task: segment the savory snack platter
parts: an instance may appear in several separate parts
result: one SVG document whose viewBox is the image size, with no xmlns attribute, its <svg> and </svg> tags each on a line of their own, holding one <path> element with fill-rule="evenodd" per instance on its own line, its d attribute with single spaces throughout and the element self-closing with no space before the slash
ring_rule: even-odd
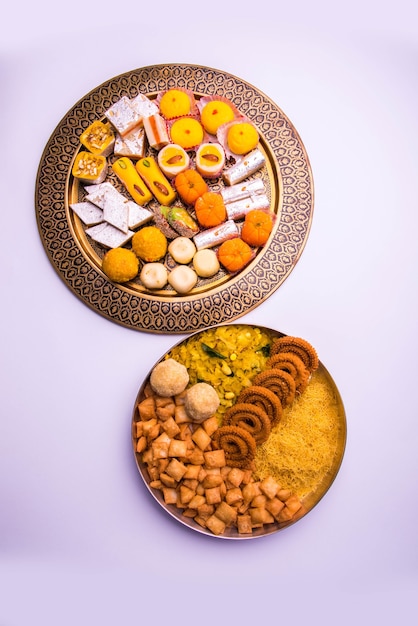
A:
<svg viewBox="0 0 418 626">
<path fill-rule="evenodd" d="M 132 412 L 132 445 L 139 473 L 149 493 L 170 516 L 194 531 L 223 539 L 251 539 L 275 533 L 297 522 L 314 508 L 330 488 L 342 463 L 346 440 L 346 421 L 344 407 L 336 384 L 309 342 L 265 327 L 235 323 L 227 323 L 196 332 L 172 347 L 153 367 L 139 388 Z"/>
<path fill-rule="evenodd" d="M 55 130 L 45 148 L 39 167 L 36 185 L 36 212 L 39 230 L 44 247 L 53 266 L 72 292 L 96 312 L 117 323 L 138 330 L 161 333 L 188 333 L 217 324 L 232 321 L 257 306 L 272 294 L 288 276 L 299 259 L 309 234 L 313 210 L 313 182 L 308 157 L 296 130 L 281 110 L 264 94 L 244 81 L 224 72 L 201 66 L 171 64 L 141 68 L 110 79 L 82 98 L 65 116 Z M 174 88 L 192 94 L 197 103 L 216 97 L 230 102 L 258 134 L 258 143 L 254 151 L 263 163 L 250 171 L 245 184 L 260 184 L 274 219 L 271 232 L 265 244 L 254 248 L 250 259 L 240 271 L 230 271 L 222 265 L 209 276 L 200 275 L 186 290 L 177 280 L 158 288 L 137 276 L 127 282 L 112 281 L 103 269 L 107 266 L 102 262 L 108 248 L 93 238 L 94 227 L 90 228 L 74 209 L 85 202 L 87 195 L 94 198 L 95 184 L 109 184 L 132 202 L 132 198 L 113 166 L 117 157 L 111 153 L 97 156 L 89 154 L 94 166 L 102 167 L 105 178 L 86 180 L 76 172 L 86 167 L 85 160 L 86 130 L 109 121 L 109 112 L 126 100 L 143 99 L 146 106 L 160 102 L 163 94 Z M 220 175 L 214 179 L 206 166 L 210 192 L 218 195 L 234 182 Z M 152 138 L 146 146 L 146 167 L 158 158 L 157 143 L 151 146 Z M 197 168 L 196 158 L 207 164 L 207 155 L 186 150 Z M 227 227 L 242 228 L 243 215 L 227 220 Z M 248 157 L 248 152 L 241 157 L 232 157 L 227 164 L 228 171 Z M 162 263 L 171 271 L 178 268 L 168 252 Z M 153 211 L 159 202 L 155 199 L 143 209 Z M 202 243 L 209 230 L 198 234 Z M 169 126 L 174 134 L 175 119 Z M 188 269 L 191 275 L 193 267 L 190 262 Z M 119 158 L 122 168 L 127 163 Z M 138 217 L 139 229 L 144 226 Z"/>
</svg>

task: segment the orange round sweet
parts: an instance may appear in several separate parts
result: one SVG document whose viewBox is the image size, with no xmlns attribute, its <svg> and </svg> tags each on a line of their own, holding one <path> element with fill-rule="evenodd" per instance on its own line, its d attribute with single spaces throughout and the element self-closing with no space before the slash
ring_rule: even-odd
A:
<svg viewBox="0 0 418 626">
<path fill-rule="evenodd" d="M 218 260 L 228 271 L 233 273 L 239 271 L 245 267 L 253 257 L 253 253 L 249 245 L 240 238 L 236 237 L 222 243 L 218 250 Z"/>
<path fill-rule="evenodd" d="M 185 150 L 189 150 L 202 143 L 204 136 L 204 131 L 200 122 L 194 118 L 190 117 L 183 117 L 173 122 L 170 129 L 170 133 L 172 142 L 179 145 Z"/>
<path fill-rule="evenodd" d="M 220 193 L 209 191 L 200 196 L 195 203 L 195 211 L 197 219 L 200 225 L 205 228 L 216 227 L 226 220 L 226 208 L 222 197 Z"/>
<path fill-rule="evenodd" d="M 255 209 L 248 212 L 245 218 L 241 232 L 241 236 L 244 241 L 250 245 L 256 247 L 263 246 L 267 241 L 273 227 L 273 218 L 271 213 L 260 209 Z"/>
<path fill-rule="evenodd" d="M 233 120 L 235 116 L 232 107 L 227 103 L 221 100 L 214 100 L 207 103 L 203 108 L 201 112 L 201 121 L 206 131 L 211 134 L 215 134 L 221 125 Z"/>
<path fill-rule="evenodd" d="M 161 114 L 167 119 L 171 119 L 189 114 L 191 110 L 191 103 L 189 95 L 184 91 L 177 89 L 170 89 L 162 95 L 159 105 Z"/>
<path fill-rule="evenodd" d="M 227 133 L 227 141 L 229 149 L 235 154 L 240 155 L 246 154 L 252 150 L 257 146 L 259 139 L 258 133 L 255 127 L 249 122 L 240 122 L 232 124 Z"/>
<path fill-rule="evenodd" d="M 105 254 L 102 261 L 102 269 L 111 281 L 121 283 L 127 282 L 135 278 L 139 270 L 139 262 L 137 257 L 133 251 L 131 250 L 119 247 L 108 250 Z"/>
<path fill-rule="evenodd" d="M 193 205 L 199 197 L 209 190 L 207 183 L 199 173 L 199 172 L 191 168 L 177 174 L 174 180 L 174 185 L 181 199 L 188 205 Z"/>
</svg>

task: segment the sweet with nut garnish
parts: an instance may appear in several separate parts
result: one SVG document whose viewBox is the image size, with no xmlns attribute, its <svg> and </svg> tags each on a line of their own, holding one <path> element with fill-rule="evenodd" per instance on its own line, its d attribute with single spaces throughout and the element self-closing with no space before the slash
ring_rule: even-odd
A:
<svg viewBox="0 0 418 626">
<path fill-rule="evenodd" d="M 92 122 L 79 138 L 83 148 L 76 157 L 72 170 L 72 176 L 86 185 L 78 189 L 79 201 L 70 203 L 75 215 L 87 226 L 85 233 L 99 248 L 98 252 L 104 274 L 113 282 L 122 282 L 126 274 L 106 271 L 102 263 L 107 248 L 136 250 L 136 235 L 145 227 L 157 227 L 169 241 L 181 237 L 192 238 L 196 253 L 209 248 L 213 252 L 189 260 L 187 269 L 173 267 L 170 256 L 157 259 L 165 266 L 168 273 L 166 281 L 160 267 L 155 281 L 152 277 L 157 271 L 142 271 L 145 259 L 139 256 L 138 272 L 127 282 L 136 283 L 145 291 L 172 290 L 181 295 L 189 294 L 196 285 L 205 284 L 242 269 L 264 244 L 260 240 L 238 244 L 251 247 L 246 262 L 231 270 L 223 254 L 222 243 L 234 247 L 230 240 L 239 237 L 245 216 L 252 209 L 270 210 L 270 201 L 262 178 L 250 178 L 265 166 L 265 157 L 258 149 L 247 155 L 259 142 L 259 135 L 253 124 L 227 98 L 217 95 L 197 97 L 187 88 L 173 87 L 150 98 L 140 93 L 133 97 L 123 96 L 105 112 L 105 119 Z M 227 201 L 220 193 L 242 180 L 249 182 L 242 200 L 242 190 L 232 189 Z M 95 215 L 96 222 L 88 225 L 83 218 L 90 220 Z M 93 212 L 93 208 L 103 208 L 102 212 Z M 124 253 L 116 254 L 120 259 Z"/>
</svg>

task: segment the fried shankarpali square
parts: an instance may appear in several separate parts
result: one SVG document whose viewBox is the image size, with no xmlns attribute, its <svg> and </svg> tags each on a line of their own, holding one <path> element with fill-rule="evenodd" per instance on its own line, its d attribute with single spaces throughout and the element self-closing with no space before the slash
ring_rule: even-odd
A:
<svg viewBox="0 0 418 626">
<path fill-rule="evenodd" d="M 263 525 L 267 523 L 272 523 L 275 521 L 273 516 L 263 507 L 257 507 L 255 508 L 250 508 L 249 513 L 251 518 L 251 522 L 253 526 L 260 524 Z"/>
<path fill-rule="evenodd" d="M 146 449 L 147 445 L 147 439 L 145 436 L 141 436 L 143 437 L 138 438 L 136 445 L 136 452 L 139 453 L 143 452 Z"/>
<path fill-rule="evenodd" d="M 292 494 L 287 500 L 286 499 L 285 506 L 294 514 L 299 511 L 302 505 L 299 499 L 296 495 Z"/>
<path fill-rule="evenodd" d="M 221 492 L 219 487 L 212 487 L 214 488 L 205 489 L 205 494 L 206 500 L 208 504 L 217 504 L 221 502 L 222 501 Z"/>
<path fill-rule="evenodd" d="M 175 410 L 174 418 L 177 423 L 179 424 L 184 423 L 190 423 L 190 419 L 185 409 L 184 405 L 176 405 Z"/>
<path fill-rule="evenodd" d="M 149 420 L 145 421 L 142 422 L 142 434 L 147 437 L 148 437 L 151 430 L 156 426 L 158 426 L 158 423 L 157 418 L 150 418 Z"/>
<path fill-rule="evenodd" d="M 245 502 L 251 502 L 255 496 L 260 495 L 260 491 L 259 484 L 255 482 L 251 483 L 249 483 L 243 487 L 242 491 L 243 495 L 243 498 Z"/>
<path fill-rule="evenodd" d="M 193 518 L 197 516 L 197 511 L 196 509 L 188 508 L 183 510 L 183 514 L 186 518 L 187 517 Z"/>
<path fill-rule="evenodd" d="M 206 503 L 206 498 L 202 495 L 196 494 L 191 500 L 189 503 L 189 508 L 193 508 L 199 510 L 200 510 L 200 507 L 204 506 Z"/>
<path fill-rule="evenodd" d="M 168 457 L 169 443 L 168 443 L 164 441 L 154 441 L 152 444 L 151 448 L 153 457 L 154 460 Z"/>
<path fill-rule="evenodd" d="M 199 481 L 199 477 L 202 469 L 202 465 L 195 465 L 188 463 L 186 466 L 186 472 L 184 475 L 184 479 L 195 479 Z"/>
<path fill-rule="evenodd" d="M 194 491 L 196 491 L 198 486 L 199 486 L 199 481 L 196 479 L 188 479 L 184 477 L 182 481 L 182 484 L 190 489 L 191 489 Z"/>
<path fill-rule="evenodd" d="M 174 415 L 174 404 L 162 407 L 156 409 L 157 417 L 164 422 L 167 418 L 168 419 Z M 173 410 L 170 409 L 173 408 Z"/>
<path fill-rule="evenodd" d="M 166 469 L 166 473 L 170 476 L 172 476 L 175 480 L 180 481 L 184 476 L 188 468 L 183 463 L 179 461 L 174 457 L 170 462 Z"/>
<path fill-rule="evenodd" d="M 255 496 L 254 497 L 251 501 L 251 506 L 256 508 L 259 507 L 265 507 L 267 500 L 266 496 L 264 494 L 260 494 Z"/>
<path fill-rule="evenodd" d="M 230 505 L 235 505 L 239 504 L 243 501 L 243 497 L 241 489 L 238 487 L 234 487 L 232 488 L 227 490 L 225 497 L 225 501 Z"/>
<path fill-rule="evenodd" d="M 187 459 L 188 463 L 195 465 L 199 465 L 202 466 L 204 462 L 204 458 L 203 451 L 201 450 L 197 447 L 196 446 L 193 450 L 189 450 L 187 455 Z"/>
<path fill-rule="evenodd" d="M 209 468 L 221 468 L 226 465 L 225 454 L 223 448 L 218 450 L 208 451 L 204 452 L 205 465 Z"/>
<path fill-rule="evenodd" d="M 211 439 L 210 437 L 206 432 L 203 427 L 199 427 L 192 435 L 192 439 L 196 444 L 202 451 L 209 447 L 211 443 Z"/>
<path fill-rule="evenodd" d="M 168 457 L 186 457 L 188 448 L 187 441 L 183 441 L 174 439 L 172 439 L 169 444 L 168 451 Z"/>
<path fill-rule="evenodd" d="M 285 502 L 292 494 L 290 490 L 286 489 L 279 489 L 279 490 L 277 493 L 277 497 L 278 497 L 283 501 Z"/>
<path fill-rule="evenodd" d="M 210 436 L 216 431 L 219 426 L 218 423 L 216 416 L 212 416 L 212 417 L 205 420 L 202 424 L 203 427 L 207 434 Z"/>
<path fill-rule="evenodd" d="M 285 506 L 284 506 L 282 510 L 277 517 L 277 521 L 280 523 L 285 522 L 287 522 L 291 520 L 294 514 L 290 509 Z"/>
<path fill-rule="evenodd" d="M 263 494 L 269 499 L 275 497 L 279 490 L 280 486 L 277 482 L 272 476 L 268 476 L 259 483 L 260 489 Z"/>
<path fill-rule="evenodd" d="M 237 518 L 237 510 L 233 507 L 228 504 L 223 500 L 215 509 L 215 515 L 224 522 L 226 526 L 228 526 L 235 522 Z"/>
<path fill-rule="evenodd" d="M 227 481 L 232 484 L 231 485 L 235 487 L 239 487 L 243 481 L 245 475 L 245 471 L 239 468 L 231 468 L 227 475 Z"/>
<path fill-rule="evenodd" d="M 177 481 L 171 476 L 163 472 L 160 475 L 160 480 L 164 486 L 168 487 L 169 488 L 176 488 L 178 484 L 178 481 Z"/>
<path fill-rule="evenodd" d="M 177 490 L 174 488 L 163 487 L 162 491 L 164 499 L 165 504 L 176 504 L 177 502 Z"/>
<path fill-rule="evenodd" d="M 265 507 L 274 517 L 277 520 L 279 516 L 280 512 L 281 512 L 285 505 L 279 498 L 275 497 L 266 501 Z"/>
<path fill-rule="evenodd" d="M 137 405 L 138 412 L 141 420 L 146 421 L 153 418 L 155 419 L 157 417 L 156 414 L 155 397 L 151 396 L 146 398 L 141 402 Z"/>
<path fill-rule="evenodd" d="M 215 468 L 210 470 L 208 470 L 205 477 L 201 483 L 205 489 L 209 489 L 215 487 L 220 487 L 223 481 L 221 474 L 218 468 Z M 216 469 L 219 471 L 213 471 Z"/>
<path fill-rule="evenodd" d="M 206 521 L 206 525 L 215 535 L 219 535 L 224 533 L 226 528 L 226 524 L 220 519 L 215 515 L 210 516 Z"/>
<path fill-rule="evenodd" d="M 305 510 L 299 498 L 288 490 L 281 487 L 272 476 L 254 480 L 252 469 L 243 469 L 227 465 L 224 449 L 212 449 L 212 434 L 218 429 L 218 422 L 215 416 L 200 424 L 193 423 L 185 413 L 184 394 L 171 398 L 161 398 L 154 395 L 149 388 L 143 401 L 137 405 L 138 420 L 133 424 L 133 434 L 136 439 L 135 449 L 147 469 L 150 487 L 161 492 L 165 505 L 175 505 L 185 517 L 194 519 L 196 523 L 217 535 L 222 534 L 231 528 L 240 534 L 251 534 L 254 530 L 273 523 L 285 525 L 304 514 Z"/>
<path fill-rule="evenodd" d="M 182 504 L 189 504 L 192 500 L 195 495 L 195 491 L 181 484 L 180 489 L 180 499 Z"/>
<path fill-rule="evenodd" d="M 206 501 L 197 507 L 198 516 L 206 520 L 207 519 L 212 515 L 214 514 L 215 509 L 214 505 L 207 504 Z"/>
<path fill-rule="evenodd" d="M 172 416 L 165 420 L 162 424 L 162 428 L 164 432 L 166 432 L 169 437 L 172 438 L 176 437 L 179 433 L 180 429 L 178 425 L 175 421 L 173 417 Z"/>
<path fill-rule="evenodd" d="M 237 520 L 237 525 L 238 533 L 241 534 L 252 534 L 253 527 L 252 529 L 252 527 L 251 516 L 247 514 L 245 515 L 238 515 Z"/>
</svg>

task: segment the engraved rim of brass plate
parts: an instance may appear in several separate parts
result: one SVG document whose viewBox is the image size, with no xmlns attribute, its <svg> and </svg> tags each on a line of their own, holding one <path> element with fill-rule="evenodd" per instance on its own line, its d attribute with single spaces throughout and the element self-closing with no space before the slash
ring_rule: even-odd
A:
<svg viewBox="0 0 418 626">
<path fill-rule="evenodd" d="M 313 216 L 314 194 L 312 173 L 307 153 L 297 132 L 287 117 L 271 99 L 247 82 L 223 71 L 197 65 L 169 64 L 143 67 L 117 76 L 101 84 L 77 102 L 56 127 L 45 148 L 38 169 L 35 194 L 35 205 L 38 228 L 44 248 L 53 267 L 72 292 L 94 311 L 120 325 L 145 332 L 181 334 L 194 332 L 207 327 L 235 320 L 255 308 L 270 296 L 287 278 L 299 260 L 308 238 Z M 139 92 L 147 95 L 168 89 L 174 86 L 186 87 L 197 94 L 222 95 L 232 100 L 239 110 L 254 122 L 260 133 L 260 145 L 265 154 L 272 209 L 276 215 L 275 225 L 269 240 L 247 267 L 235 276 L 224 275 L 211 283 L 199 283 L 192 293 L 183 296 L 168 292 L 149 293 L 133 282 L 123 285 L 110 282 L 100 268 L 100 259 L 85 235 L 80 222 L 69 208 L 69 203 L 75 199 L 76 190 L 70 176 L 72 162 L 80 148 L 79 135 L 90 123 L 104 115 L 104 111 L 124 95 L 132 97 Z"/>
<path fill-rule="evenodd" d="M 332 391 L 338 410 L 339 421 L 336 445 L 333 461 L 331 466 L 315 489 L 305 496 L 302 500 L 304 507 L 304 513 L 289 522 L 279 524 L 278 522 L 266 525 L 262 528 L 253 530 L 252 535 L 240 535 L 235 529 L 228 529 L 224 534 L 216 535 L 201 526 L 191 518 L 183 516 L 182 511 L 173 505 L 166 504 L 160 491 L 151 487 L 146 467 L 135 448 L 135 423 L 137 419 L 136 407 L 144 397 L 144 391 L 153 369 L 173 348 L 211 328 L 197 331 L 173 345 L 161 358 L 157 360 L 146 376 L 138 391 L 132 410 L 131 423 L 131 435 L 132 449 L 138 471 L 146 489 L 157 503 L 173 518 L 183 525 L 199 533 L 216 539 L 239 540 L 251 540 L 277 533 L 297 523 L 308 515 L 319 503 L 331 488 L 338 474 L 342 464 L 345 452 L 347 439 L 347 422 L 344 404 L 336 383 L 324 364 L 320 360 L 318 370 L 323 373 Z M 235 326 L 258 328 L 263 332 L 267 332 L 273 337 L 286 336 L 282 332 L 263 326 L 243 323 L 239 322 L 222 324 L 212 327 Z"/>
</svg>

